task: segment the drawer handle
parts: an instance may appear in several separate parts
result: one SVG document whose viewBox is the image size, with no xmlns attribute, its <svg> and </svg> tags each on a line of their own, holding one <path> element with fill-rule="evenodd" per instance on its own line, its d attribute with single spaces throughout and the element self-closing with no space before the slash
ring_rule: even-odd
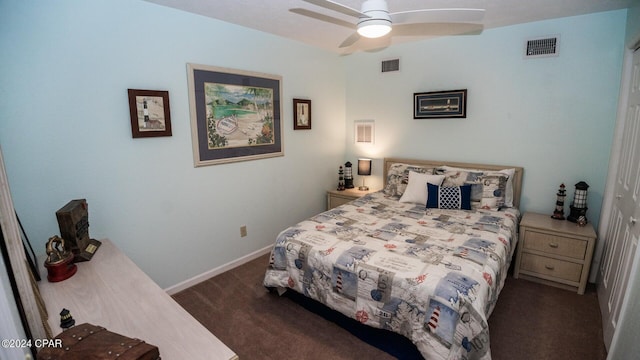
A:
<svg viewBox="0 0 640 360">
<path fill-rule="evenodd" d="M 554 266 L 552 265 L 545 265 L 545 268 L 548 270 L 554 270 Z"/>
<path fill-rule="evenodd" d="M 548 247 L 554 248 L 558 248 L 558 244 L 556 243 L 550 242 L 552 243 L 547 244 L 550 246 Z"/>
</svg>

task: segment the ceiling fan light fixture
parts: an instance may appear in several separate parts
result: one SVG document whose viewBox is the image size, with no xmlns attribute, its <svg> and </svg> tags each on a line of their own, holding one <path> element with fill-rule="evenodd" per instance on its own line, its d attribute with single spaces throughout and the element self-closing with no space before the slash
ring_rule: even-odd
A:
<svg viewBox="0 0 640 360">
<path fill-rule="evenodd" d="M 357 31 L 361 36 L 369 38 L 378 38 L 387 35 L 391 30 L 391 22 L 383 19 L 368 19 L 359 23 Z"/>
<path fill-rule="evenodd" d="M 389 14 L 387 4 L 385 0 L 367 0 L 362 4 L 361 13 L 364 15 L 359 18 L 357 26 L 357 31 L 359 35 L 368 38 L 378 38 L 387 35 L 391 30 L 391 18 Z"/>
</svg>

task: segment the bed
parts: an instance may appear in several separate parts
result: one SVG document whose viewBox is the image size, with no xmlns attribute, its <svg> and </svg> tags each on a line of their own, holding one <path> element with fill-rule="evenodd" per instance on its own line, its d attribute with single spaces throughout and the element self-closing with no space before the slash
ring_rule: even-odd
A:
<svg viewBox="0 0 640 360">
<path fill-rule="evenodd" d="M 293 290 L 368 326 L 390 330 L 411 340 L 425 359 L 491 359 L 487 320 L 495 305 L 504 283 L 517 241 L 520 196 L 523 171 L 522 167 L 393 158 L 385 158 L 384 163 L 384 189 L 316 215 L 282 231 L 276 239 L 264 280 L 265 287 Z"/>
</svg>

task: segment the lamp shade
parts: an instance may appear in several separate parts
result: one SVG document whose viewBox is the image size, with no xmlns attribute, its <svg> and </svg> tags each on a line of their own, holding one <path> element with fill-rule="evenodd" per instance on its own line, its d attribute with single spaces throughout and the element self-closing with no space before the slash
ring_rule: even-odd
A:
<svg viewBox="0 0 640 360">
<path fill-rule="evenodd" d="M 371 168 L 372 160 L 370 159 L 358 159 L 358 175 L 371 175 Z"/>
</svg>

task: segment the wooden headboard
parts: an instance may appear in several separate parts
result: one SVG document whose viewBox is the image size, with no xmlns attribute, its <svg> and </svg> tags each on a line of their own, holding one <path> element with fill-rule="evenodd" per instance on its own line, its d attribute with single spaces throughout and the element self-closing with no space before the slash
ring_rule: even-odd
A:
<svg viewBox="0 0 640 360">
<path fill-rule="evenodd" d="M 445 161 L 423 160 L 399 158 L 385 158 L 384 161 L 383 176 L 384 186 L 386 186 L 388 168 L 394 163 L 402 163 L 424 167 L 436 167 L 446 165 L 453 167 L 484 170 L 501 170 L 514 168 L 515 172 L 513 180 L 513 205 L 519 208 L 522 184 L 523 168 L 521 167 L 506 165 L 494 165 Z"/>
</svg>

